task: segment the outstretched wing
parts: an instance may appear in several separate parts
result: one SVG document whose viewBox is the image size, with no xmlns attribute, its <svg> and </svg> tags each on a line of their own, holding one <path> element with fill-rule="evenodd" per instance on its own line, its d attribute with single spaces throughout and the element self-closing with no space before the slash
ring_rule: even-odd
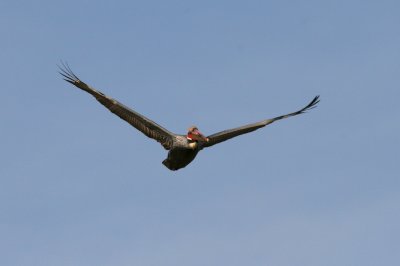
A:
<svg viewBox="0 0 400 266">
<path fill-rule="evenodd" d="M 279 120 L 304 113 L 309 110 L 315 108 L 319 100 L 319 96 L 316 96 L 307 106 L 298 111 L 288 114 L 269 119 L 239 127 L 219 132 L 212 135 L 208 136 L 209 141 L 204 143 L 202 146 L 205 147 L 209 147 L 237 136 L 251 132 L 263 127 L 276 121 Z"/>
<path fill-rule="evenodd" d="M 60 70 L 60 74 L 64 77 L 64 80 L 85 91 L 89 93 L 93 96 L 103 105 L 113 113 L 115 114 L 149 137 L 159 142 L 167 150 L 171 149 L 172 145 L 173 139 L 175 135 L 151 120 L 131 109 L 125 106 L 116 100 L 109 97 L 105 95 L 101 92 L 91 87 L 82 81 L 74 74 L 66 63 L 62 63 L 62 67 L 59 66 Z"/>
</svg>

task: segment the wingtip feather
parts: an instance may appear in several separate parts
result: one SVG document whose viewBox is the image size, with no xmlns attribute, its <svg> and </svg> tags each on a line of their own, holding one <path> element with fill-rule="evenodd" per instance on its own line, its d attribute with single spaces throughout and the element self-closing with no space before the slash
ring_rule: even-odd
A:
<svg viewBox="0 0 400 266">
<path fill-rule="evenodd" d="M 80 82 L 80 80 L 73 72 L 69 66 L 68 63 L 61 60 L 60 59 L 60 64 L 62 65 L 57 64 L 57 67 L 60 69 L 59 74 L 63 76 L 66 81 L 70 83 L 75 85 Z"/>
</svg>

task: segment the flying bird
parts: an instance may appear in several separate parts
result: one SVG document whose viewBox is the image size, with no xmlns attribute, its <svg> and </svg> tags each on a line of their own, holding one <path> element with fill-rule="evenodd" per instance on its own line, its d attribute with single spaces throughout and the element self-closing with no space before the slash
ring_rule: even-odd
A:
<svg viewBox="0 0 400 266">
<path fill-rule="evenodd" d="M 199 151 L 240 135 L 248 133 L 256 130 L 279 120 L 305 113 L 307 111 L 316 107 L 319 100 L 319 96 L 317 96 L 305 107 L 295 112 L 269 119 L 264 120 L 239 127 L 222 131 L 208 136 L 203 135 L 196 126 L 189 127 L 186 135 L 182 135 L 173 133 L 148 118 L 133 110 L 125 106 L 116 100 L 107 96 L 101 92 L 81 81 L 72 71 L 66 62 L 61 64 L 59 73 L 64 77 L 64 80 L 85 91 L 93 96 L 103 105 L 112 112 L 127 122 L 148 137 L 153 139 L 160 143 L 165 149 L 169 151 L 167 157 L 162 163 L 169 169 L 174 171 L 185 167 L 194 160 Z"/>
</svg>

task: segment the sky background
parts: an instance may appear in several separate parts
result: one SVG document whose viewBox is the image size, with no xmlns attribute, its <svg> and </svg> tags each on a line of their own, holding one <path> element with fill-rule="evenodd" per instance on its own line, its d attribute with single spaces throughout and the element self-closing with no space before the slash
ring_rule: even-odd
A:
<svg viewBox="0 0 400 266">
<path fill-rule="evenodd" d="M 0 66 L 1 88 L 0 123 L 0 265 L 59 266 L 75 265 L 214 266 L 265 266 L 400 265 L 400 176 L 399 172 L 400 124 L 400 1 L 323 1 L 312 0 L 300 1 L 93 1 L 35 1 L 1 0 L 0 5 Z M 321 95 L 320 105 L 307 114 L 288 119 L 202 151 L 191 165 L 176 172 L 170 171 L 161 164 L 167 153 L 161 146 L 115 116 L 88 95 L 62 80 L 56 67 L 64 59 L 82 80 L 152 119 L 173 132 L 184 134 L 189 125 L 196 124 L 205 135 L 294 111 L 304 106 L 316 95 Z"/>
</svg>

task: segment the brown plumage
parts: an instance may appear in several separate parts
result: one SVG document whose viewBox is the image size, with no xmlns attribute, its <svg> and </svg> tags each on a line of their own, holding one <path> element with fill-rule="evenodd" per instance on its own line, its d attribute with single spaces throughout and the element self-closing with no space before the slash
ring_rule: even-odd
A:
<svg viewBox="0 0 400 266">
<path fill-rule="evenodd" d="M 305 107 L 295 112 L 239 127 L 219 132 L 206 137 L 200 132 L 196 126 L 190 127 L 186 135 L 182 135 L 174 134 L 153 121 L 131 109 L 125 106 L 116 100 L 105 95 L 101 92 L 93 88 L 82 81 L 74 74 L 66 63 L 62 63 L 60 69 L 60 73 L 66 81 L 94 96 L 102 105 L 140 131 L 148 137 L 157 141 L 167 150 L 169 150 L 168 157 L 162 163 L 171 170 L 177 170 L 186 166 L 194 159 L 199 151 L 204 148 L 209 147 L 237 136 L 251 132 L 279 120 L 304 113 L 308 110 L 315 108 L 320 99 L 318 95 Z"/>
<path fill-rule="evenodd" d="M 316 96 L 308 105 L 298 111 L 288 114 L 269 119 L 239 127 L 219 132 L 212 135 L 208 136 L 209 141 L 203 145 L 205 147 L 209 147 L 237 136 L 251 132 L 263 127 L 276 121 L 279 120 L 304 113 L 309 110 L 315 108 L 319 100 L 319 96 Z"/>
<path fill-rule="evenodd" d="M 80 80 L 71 70 L 68 65 L 63 63 L 63 68 L 60 67 L 61 72 L 60 73 L 66 81 L 87 92 L 94 96 L 99 102 L 112 112 L 127 122 L 150 138 L 154 139 L 159 142 L 160 142 L 163 147 L 168 150 L 172 148 L 172 137 L 175 135 L 153 121 L 125 106 L 116 100 L 109 97 L 105 95 L 101 92 L 91 87 L 85 83 Z"/>
</svg>

